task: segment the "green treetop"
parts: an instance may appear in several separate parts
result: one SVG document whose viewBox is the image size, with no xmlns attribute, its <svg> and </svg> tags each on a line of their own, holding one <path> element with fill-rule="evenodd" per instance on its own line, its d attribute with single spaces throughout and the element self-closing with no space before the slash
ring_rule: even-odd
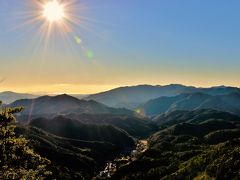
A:
<svg viewBox="0 0 240 180">
<path fill-rule="evenodd" d="M 0 179 L 43 179 L 49 176 L 52 173 L 49 171 L 47 171 L 47 167 L 51 162 L 45 158 L 43 158 L 37 154 L 28 146 L 29 144 L 28 140 L 21 136 L 17 138 L 14 131 L 16 126 L 16 120 L 13 114 L 21 112 L 23 108 L 4 108 L 0 107 Z M 2 104 L 0 100 L 0 106 Z"/>
</svg>

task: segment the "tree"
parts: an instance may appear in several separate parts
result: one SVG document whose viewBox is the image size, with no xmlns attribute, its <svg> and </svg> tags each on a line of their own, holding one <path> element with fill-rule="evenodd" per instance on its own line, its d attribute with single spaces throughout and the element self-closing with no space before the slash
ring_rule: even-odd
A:
<svg viewBox="0 0 240 180">
<path fill-rule="evenodd" d="M 25 138 L 21 136 L 17 137 L 14 131 L 16 127 L 16 120 L 13 114 L 21 112 L 23 108 L 4 108 L 0 107 L 0 179 L 43 179 L 49 176 L 52 173 L 46 169 L 50 163 L 50 161 L 46 159 L 35 153 L 29 146 L 29 141 L 25 139 Z M 0 100 L 0 106 L 3 104 Z"/>
</svg>

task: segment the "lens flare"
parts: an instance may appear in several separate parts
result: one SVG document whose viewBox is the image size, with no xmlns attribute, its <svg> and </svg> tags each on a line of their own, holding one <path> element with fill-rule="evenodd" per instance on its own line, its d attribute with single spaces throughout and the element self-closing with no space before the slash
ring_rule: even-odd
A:
<svg viewBox="0 0 240 180">
<path fill-rule="evenodd" d="M 94 54 L 93 51 L 89 50 L 86 52 L 86 57 L 91 60 L 92 59 L 94 58 Z"/>
<path fill-rule="evenodd" d="M 145 116 L 145 115 L 144 111 L 140 108 L 136 108 L 138 109 L 135 109 L 135 114 L 141 116 Z"/>
<path fill-rule="evenodd" d="M 75 40 L 77 44 L 81 44 L 82 42 L 81 38 L 77 36 L 75 36 Z"/>
</svg>

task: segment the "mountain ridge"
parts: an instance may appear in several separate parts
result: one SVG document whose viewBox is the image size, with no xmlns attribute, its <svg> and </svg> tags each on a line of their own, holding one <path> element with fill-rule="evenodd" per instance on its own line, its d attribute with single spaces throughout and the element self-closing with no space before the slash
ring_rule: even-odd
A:
<svg viewBox="0 0 240 180">
<path fill-rule="evenodd" d="M 133 113 L 132 111 L 122 108 L 112 108 L 105 105 L 92 100 L 86 101 L 88 100 L 80 100 L 74 97 L 65 94 L 61 95 L 53 96 L 43 96 L 33 99 L 24 99 L 18 100 L 6 106 L 7 107 L 24 107 L 24 110 L 18 115 L 21 116 L 46 117 L 53 117 L 58 115 L 74 113 L 79 113 L 79 114 L 83 113 L 94 114 L 119 114 L 132 115 Z"/>
<path fill-rule="evenodd" d="M 35 95 L 27 93 L 18 93 L 11 91 L 2 91 L 4 92 L 0 92 L 0 100 L 4 102 L 2 103 L 8 104 L 20 99 L 29 99 L 38 97 L 38 95 Z"/>
<path fill-rule="evenodd" d="M 111 90 L 95 94 L 90 95 L 84 98 L 88 100 L 91 99 L 98 101 L 110 106 L 115 107 L 123 107 L 131 109 L 134 109 L 147 101 L 164 96 L 174 96 L 185 93 L 198 93 L 196 92 L 212 95 L 221 95 L 233 93 L 240 93 L 240 89 L 238 87 L 222 86 L 216 86 L 204 88 L 191 86 L 187 86 L 180 84 L 172 84 L 168 85 L 146 85 L 128 86 L 116 88 Z"/>
<path fill-rule="evenodd" d="M 147 102 L 138 108 L 147 116 L 156 116 L 163 113 L 178 110 L 187 110 L 208 109 L 213 109 L 228 112 L 234 113 L 239 115 L 240 113 L 239 103 L 240 99 L 240 92 L 239 94 L 235 93 L 231 93 L 227 95 L 211 95 L 202 93 L 200 92 L 196 93 L 181 94 L 176 96 L 170 97 L 161 97 L 151 100 Z"/>
</svg>

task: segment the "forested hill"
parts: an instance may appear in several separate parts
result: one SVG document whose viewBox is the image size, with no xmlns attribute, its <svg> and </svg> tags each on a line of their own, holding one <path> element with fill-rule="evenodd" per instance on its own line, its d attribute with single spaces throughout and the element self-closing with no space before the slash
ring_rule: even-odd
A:
<svg viewBox="0 0 240 180">
<path fill-rule="evenodd" d="M 149 143 L 148 151 L 138 154 L 137 159 L 120 167 L 111 178 L 114 179 L 240 179 L 240 154 L 239 150 L 240 144 L 240 123 L 239 118 L 228 113 L 205 110 L 202 111 L 194 112 L 174 112 L 168 115 L 167 120 L 164 120 L 161 124 L 161 128 L 163 129 L 153 135 L 148 139 Z"/>
</svg>

